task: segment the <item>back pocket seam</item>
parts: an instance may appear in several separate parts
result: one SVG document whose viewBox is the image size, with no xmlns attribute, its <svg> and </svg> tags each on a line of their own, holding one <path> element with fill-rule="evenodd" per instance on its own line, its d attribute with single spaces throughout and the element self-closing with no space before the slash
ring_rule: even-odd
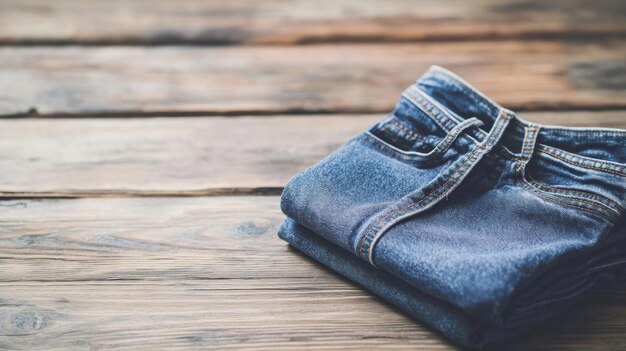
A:
<svg viewBox="0 0 626 351">
<path fill-rule="evenodd" d="M 613 174 L 624 177 L 626 177 L 626 173 L 622 172 L 619 164 L 612 164 L 605 161 L 586 159 L 581 156 L 575 155 L 569 156 L 565 156 L 565 154 L 571 154 L 565 151 L 557 149 L 553 147 L 543 145 L 539 145 L 540 151 L 551 156 L 575 166 Z M 593 165 L 587 163 L 593 163 Z M 617 168 L 621 170 L 619 170 L 613 168 Z"/>
<path fill-rule="evenodd" d="M 565 202 L 560 201 L 555 199 L 556 195 L 547 195 L 543 193 L 538 191 L 530 185 L 524 184 L 523 187 L 533 193 L 537 196 L 548 201 L 568 207 L 584 211 L 595 215 L 601 217 L 606 220 L 610 223 L 614 224 L 616 220 L 610 218 L 606 215 L 604 211 L 602 212 L 583 207 L 573 204 Z"/>
<path fill-rule="evenodd" d="M 569 196 L 573 196 L 580 200 L 596 201 L 597 204 L 614 211 L 619 214 L 624 211 L 623 207 L 613 200 L 603 195 L 591 191 L 583 190 L 561 188 L 536 181 L 532 175 L 527 170 L 525 180 L 533 186 L 541 190 L 554 195 L 566 197 Z"/>
<path fill-rule="evenodd" d="M 539 189 L 531 184 L 527 179 L 525 174 L 521 174 L 524 168 L 518 169 L 518 183 L 525 189 L 545 200 L 568 207 L 584 211 L 601 217 L 611 223 L 615 223 L 618 217 L 620 212 L 603 204 L 593 202 L 589 200 L 552 193 Z M 580 206 L 580 205 L 571 203 L 572 201 L 576 201 L 585 203 L 592 207 L 593 209 Z M 600 208 L 601 204 L 604 208 Z"/>
</svg>

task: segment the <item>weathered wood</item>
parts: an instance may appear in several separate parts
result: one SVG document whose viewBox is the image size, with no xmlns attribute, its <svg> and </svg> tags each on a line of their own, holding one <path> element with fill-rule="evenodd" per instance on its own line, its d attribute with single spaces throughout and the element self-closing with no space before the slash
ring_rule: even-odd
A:
<svg viewBox="0 0 626 351">
<path fill-rule="evenodd" d="M 281 216 L 277 197 L 229 198 L 90 200 L 46 202 L 3 202 L 0 214 L 2 271 L 0 279 L 0 343 L 3 347 L 19 349 L 107 349 L 128 348 L 151 349 L 217 348 L 284 349 L 289 348 L 348 347 L 354 349 L 390 344 L 408 348 L 418 343 L 444 349 L 449 348 L 435 335 L 382 304 L 365 292 L 325 271 L 291 250 L 275 235 Z"/>
<path fill-rule="evenodd" d="M 3 201 L 0 205 L 0 346 L 9 349 L 47 350 L 54 349 L 84 350 L 137 349 L 243 349 L 267 350 L 290 349 L 454 349 L 437 334 L 386 305 L 369 293 L 335 275 L 288 247 L 274 234 L 281 219 L 277 197 L 204 197 L 200 198 L 155 198 Z M 541 347 L 553 350 L 626 348 L 626 298 L 625 289 L 614 288 L 600 292 L 596 297 L 506 348 L 534 349 Z"/>
<path fill-rule="evenodd" d="M 626 26 L 624 1 L 540 0 L 500 1 L 427 0 L 235 1 L 182 0 L 174 2 L 145 0 L 2 0 L 0 12 L 0 116 L 80 117 L 72 119 L 0 119 L 0 348 L 29 350 L 200 349 L 298 350 L 303 349 L 399 349 L 450 350 L 456 348 L 428 328 L 388 306 L 374 296 L 287 247 L 275 234 L 282 216 L 276 196 L 216 197 L 225 194 L 278 194 L 290 177 L 323 157 L 391 109 L 401 90 L 410 84 L 431 64 L 443 65 L 459 73 L 496 100 L 517 111 L 558 110 L 562 112 L 525 112 L 520 115 L 537 123 L 626 128 Z M 502 349 L 598 350 L 626 348 L 626 285 L 600 291 L 590 300 Z M 6 198 L 101 197 L 148 196 L 152 197 L 12 200 Z M 224 44 L 252 44 L 244 47 L 203 47 Z M 562 110 L 604 110 L 596 112 L 566 112 Z M 341 43 L 282 47 L 277 45 Z M 281 116 L 231 117 L 248 114 Z M 408 42 L 392 45 L 364 42 Z M 151 119 L 128 117 L 171 116 Z"/>
<path fill-rule="evenodd" d="M 98 1 L 64 0 L 5 0 L 0 3 L 0 42 L 8 43 L 157 44 L 179 44 L 183 43 L 212 44 L 259 43 L 285 44 L 319 42 L 358 41 L 455 40 L 473 38 L 499 38 L 622 35 L 626 33 L 626 25 L 622 15 L 626 10 L 624 3 L 618 0 L 595 0 L 592 6 L 586 1 L 542 1 L 538 0 L 512 1 L 491 0 L 481 1 L 447 0 L 396 1 L 295 1 L 283 0 L 261 1 L 220 1 L 182 0 L 175 3 L 146 0 L 128 2 L 121 0 Z"/>
<path fill-rule="evenodd" d="M 0 115 L 17 115 L 35 112 L 41 115 L 120 115 L 126 113 L 133 115 L 171 113 L 200 115 L 205 114 L 317 112 L 385 112 L 391 108 L 402 90 L 412 83 L 432 64 L 439 64 L 454 70 L 500 103 L 517 110 L 558 109 L 612 109 L 626 107 L 626 71 L 623 63 L 626 59 L 626 41 L 591 41 L 566 43 L 537 41 L 468 42 L 383 45 L 320 45 L 289 47 L 120 47 L 0 48 Z"/>
<path fill-rule="evenodd" d="M 0 197 L 65 197 L 177 195 L 182 196 L 243 194 L 278 194 L 289 178 L 328 154 L 362 130 L 384 116 L 382 115 L 316 116 L 171 118 L 137 119 L 0 119 Z M 542 124 L 561 124 L 573 126 L 626 127 L 626 113 L 622 111 L 602 112 L 522 113 L 525 118 Z"/>
</svg>

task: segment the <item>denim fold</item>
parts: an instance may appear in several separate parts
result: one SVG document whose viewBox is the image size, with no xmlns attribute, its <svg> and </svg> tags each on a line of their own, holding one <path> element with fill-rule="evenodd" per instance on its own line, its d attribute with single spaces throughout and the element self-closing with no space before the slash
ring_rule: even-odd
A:
<svg viewBox="0 0 626 351">
<path fill-rule="evenodd" d="M 405 90 L 390 114 L 343 145 L 330 155 L 293 178 L 284 189 L 281 199 L 281 209 L 288 217 L 279 230 L 279 236 L 293 246 L 323 264 L 365 287 L 413 317 L 427 324 L 461 345 L 479 347 L 501 342 L 529 330 L 535 325 L 575 304 L 599 286 L 623 278 L 626 273 L 626 234 L 624 230 L 624 207 L 626 203 L 626 130 L 604 128 L 577 128 L 539 125 L 525 120 L 512 111 L 497 104 L 457 75 L 434 65 L 416 83 Z"/>
</svg>

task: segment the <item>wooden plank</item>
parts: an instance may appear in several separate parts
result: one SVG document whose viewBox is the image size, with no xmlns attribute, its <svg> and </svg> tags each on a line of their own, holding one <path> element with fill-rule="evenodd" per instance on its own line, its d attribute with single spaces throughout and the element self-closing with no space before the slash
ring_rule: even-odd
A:
<svg viewBox="0 0 626 351">
<path fill-rule="evenodd" d="M 34 113 L 41 115 L 152 115 L 164 113 L 201 115 L 256 113 L 267 114 L 297 112 L 385 112 L 391 108 L 402 90 L 411 84 L 432 64 L 440 64 L 455 71 L 497 101 L 511 108 L 521 110 L 554 109 L 612 109 L 626 107 L 625 69 L 623 63 L 626 59 L 626 41 L 573 42 L 572 43 L 533 41 L 431 43 L 386 45 L 321 45 L 286 47 L 61 47 L 0 47 L 0 115 L 16 115 Z"/>
<path fill-rule="evenodd" d="M 409 348 L 416 344 L 433 345 L 441 349 L 450 349 L 438 337 L 377 301 L 367 293 L 325 271 L 291 250 L 275 235 L 281 216 L 276 197 L 235 198 L 123 199 L 40 202 L 3 202 L 0 214 L 2 271 L 0 277 L 0 342 L 5 348 L 44 349 L 136 349 L 243 348 L 267 350 L 305 347 L 311 349 L 328 346 L 358 349 L 393 343 L 399 347 Z"/>
<path fill-rule="evenodd" d="M 305 349 L 358 350 L 375 348 L 444 350 L 454 348 L 434 332 L 386 305 L 367 292 L 324 269 L 287 246 L 275 236 L 281 217 L 277 197 L 202 197 L 198 198 L 147 198 L 20 201 L 2 201 L 0 215 L 0 345 L 8 349 L 48 350 L 55 349 L 85 350 L 144 349 L 166 348 L 173 350 L 206 348 L 266 350 Z M 506 349 L 544 349 L 558 350 L 626 348 L 626 289 L 615 288 L 601 291 L 591 301 L 578 307 L 527 337 L 518 340 Z"/>
<path fill-rule="evenodd" d="M 0 3 L 0 43 L 60 43 L 107 44 L 116 43 L 149 44 L 192 43 L 205 44 L 268 43 L 275 44 L 350 41 L 455 40 L 471 38 L 499 38 L 622 35 L 626 32 L 626 25 L 622 15 L 626 10 L 624 3 L 618 0 L 582 1 L 559 0 L 546 2 L 537 0 L 515 1 L 488 0 L 478 1 L 451 0 L 391 1 L 303 1 L 275 0 L 262 2 L 250 0 L 229 2 L 219 1 L 183 0 L 173 3 L 144 0 L 128 2 L 123 0 L 96 1 L 66 0 L 5 0 Z"/>
<path fill-rule="evenodd" d="M 43 197 L 142 196 L 169 195 L 187 196 L 231 194 L 279 194 L 283 186 L 291 177 L 330 153 L 359 132 L 383 117 L 383 115 L 326 115 L 318 116 L 167 118 L 139 119 L 0 119 L 0 193 L 0 197 Z M 521 113 L 522 117 L 538 123 L 622 128 L 626 128 L 626 111 L 606 112 Z"/>
</svg>

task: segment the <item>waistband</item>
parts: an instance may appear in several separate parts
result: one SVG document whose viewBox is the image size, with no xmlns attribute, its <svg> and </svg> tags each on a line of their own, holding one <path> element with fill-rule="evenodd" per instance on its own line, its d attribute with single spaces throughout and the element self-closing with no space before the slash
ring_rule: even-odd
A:
<svg viewBox="0 0 626 351">
<path fill-rule="evenodd" d="M 567 162 L 620 176 L 626 177 L 626 130 L 609 128 L 583 128 L 542 125 L 525 120 L 512 111 L 498 104 L 453 72 L 438 66 L 433 66 L 413 85 L 402 94 L 429 114 L 444 130 L 449 131 L 466 119 L 477 118 L 483 123 L 483 127 L 468 129 L 467 134 L 479 143 L 485 139 L 499 117 L 504 114 L 510 117 L 510 123 L 502 137 L 502 148 L 510 157 L 524 159 L 534 152 L 542 152 Z"/>
</svg>

